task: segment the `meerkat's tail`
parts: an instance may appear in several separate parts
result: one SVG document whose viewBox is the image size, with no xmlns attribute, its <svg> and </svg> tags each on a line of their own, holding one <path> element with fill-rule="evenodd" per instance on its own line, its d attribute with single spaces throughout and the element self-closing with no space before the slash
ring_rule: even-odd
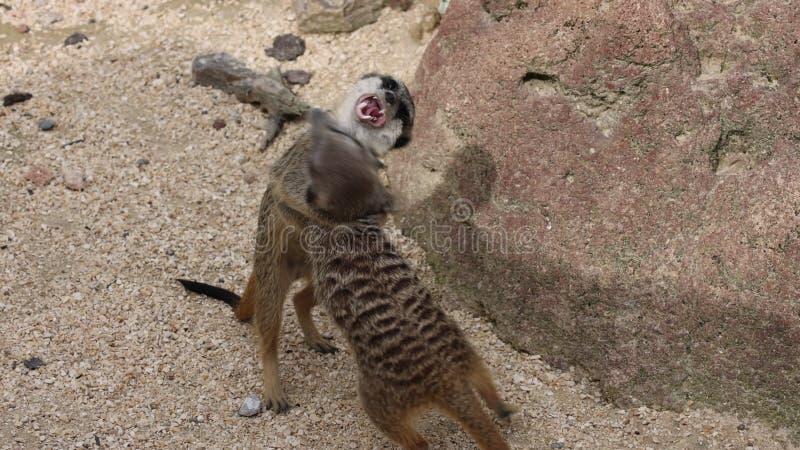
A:
<svg viewBox="0 0 800 450">
<path fill-rule="evenodd" d="M 213 298 L 224 302 L 236 310 L 239 305 L 241 300 L 241 297 L 235 293 L 226 289 L 199 282 L 183 279 L 176 279 L 176 281 L 180 282 L 186 290 Z"/>
<path fill-rule="evenodd" d="M 509 446 L 498 430 L 490 417 L 483 409 L 480 402 L 468 383 L 463 382 L 454 384 L 448 391 L 448 395 L 440 399 L 437 404 L 440 410 L 460 423 L 463 428 L 470 434 L 482 450 L 510 450 Z"/>
</svg>

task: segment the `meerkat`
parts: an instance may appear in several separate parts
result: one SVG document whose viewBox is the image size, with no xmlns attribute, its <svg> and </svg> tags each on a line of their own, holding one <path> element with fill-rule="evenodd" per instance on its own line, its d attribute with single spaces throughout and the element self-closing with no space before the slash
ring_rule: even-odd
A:
<svg viewBox="0 0 800 450">
<path fill-rule="evenodd" d="M 311 312 L 316 303 L 314 289 L 310 281 L 310 266 L 305 250 L 299 241 L 301 229 L 307 220 L 318 213 L 307 205 L 306 196 L 310 182 L 308 169 L 312 139 L 308 131 L 273 165 L 269 184 L 263 196 L 259 210 L 253 266 L 242 296 L 218 287 L 179 278 L 185 289 L 224 301 L 235 308 L 235 316 L 242 321 L 253 320 L 258 335 L 260 356 L 263 367 L 264 404 L 277 413 L 286 412 L 290 406 L 279 376 L 278 347 L 284 300 L 292 283 L 299 279 L 306 279 L 306 285 L 293 296 L 293 304 L 305 341 L 310 348 L 321 353 L 333 353 L 337 348 L 320 334 L 312 319 Z M 405 146 L 411 140 L 415 109 L 408 87 L 400 80 L 389 75 L 366 74 L 351 87 L 335 110 L 335 115 L 341 130 L 363 142 L 376 159 L 392 149 Z"/>
<path fill-rule="evenodd" d="M 309 170 L 310 178 L 306 199 L 311 209 L 316 211 L 305 227 L 303 239 L 312 268 L 312 285 L 318 300 L 345 335 L 357 362 L 359 374 L 358 392 L 365 411 L 375 425 L 391 439 L 406 449 L 426 449 L 429 443 L 413 427 L 414 416 L 429 408 L 435 408 L 457 420 L 483 449 L 499 450 L 509 448 L 490 417 L 483 409 L 475 391 L 498 416 L 507 417 L 513 410 L 500 397 L 485 364 L 459 328 L 439 307 L 408 264 L 385 234 L 381 224 L 392 203 L 392 198 L 378 177 L 379 162 L 366 147 L 338 127 L 334 120 L 318 109 L 312 112 L 312 147 Z"/>
</svg>

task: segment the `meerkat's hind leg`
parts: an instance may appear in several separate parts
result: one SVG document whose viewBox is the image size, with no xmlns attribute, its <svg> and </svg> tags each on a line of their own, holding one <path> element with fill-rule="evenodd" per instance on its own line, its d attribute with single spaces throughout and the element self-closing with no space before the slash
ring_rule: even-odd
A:
<svg viewBox="0 0 800 450">
<path fill-rule="evenodd" d="M 288 399 L 283 391 L 279 374 L 278 347 L 283 311 L 283 303 L 291 283 L 288 270 L 284 261 L 279 260 L 273 265 L 259 264 L 255 266 L 265 268 L 269 273 L 259 273 L 255 270 L 251 276 L 254 310 L 254 323 L 258 334 L 260 355 L 263 367 L 263 374 L 264 402 L 267 409 L 271 409 L 277 413 L 283 413 L 289 409 Z"/>
<path fill-rule="evenodd" d="M 443 412 L 460 423 L 461 425 L 476 442 L 482 450 L 509 450 L 510 448 L 487 413 L 486 413 L 472 389 L 467 383 L 457 382 L 444 392 L 441 398 L 436 402 L 436 406 Z"/>
<path fill-rule="evenodd" d="M 313 284 L 309 281 L 301 290 L 294 295 L 293 302 L 299 324 L 303 333 L 306 344 L 312 349 L 323 354 L 335 353 L 338 349 L 325 338 L 319 332 L 313 321 L 311 313 L 312 309 L 316 304 L 314 296 Z"/>
<path fill-rule="evenodd" d="M 516 412 L 516 408 L 508 404 L 502 400 L 492 379 L 490 372 L 483 361 L 475 354 L 475 360 L 472 365 L 468 374 L 467 379 L 472 387 L 477 391 L 479 395 L 490 409 L 492 409 L 499 418 L 505 418 Z"/>
<path fill-rule="evenodd" d="M 375 391 L 374 387 L 370 385 L 363 380 L 359 380 L 358 391 L 364 409 L 374 425 L 390 439 L 406 450 L 426 450 L 430 447 L 428 441 L 419 433 L 415 429 L 413 425 L 414 414 L 407 408 L 399 408 L 395 405 L 387 405 L 385 401 L 386 396 Z"/>
<path fill-rule="evenodd" d="M 248 321 L 253 317 L 255 308 L 254 307 L 256 290 L 255 270 L 250 275 L 244 292 L 235 309 L 235 315 L 238 320 L 243 321 Z"/>
</svg>

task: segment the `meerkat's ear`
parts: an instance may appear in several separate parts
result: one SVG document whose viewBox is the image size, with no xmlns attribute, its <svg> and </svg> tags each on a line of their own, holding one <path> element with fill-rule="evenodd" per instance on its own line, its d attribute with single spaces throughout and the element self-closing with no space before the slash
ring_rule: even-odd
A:
<svg viewBox="0 0 800 450">
<path fill-rule="evenodd" d="M 309 169 L 311 182 L 307 192 L 307 200 L 310 204 L 339 218 L 352 218 L 381 209 L 380 200 L 385 192 L 376 170 L 379 162 L 367 148 L 340 127 L 328 113 L 316 109 L 311 112 L 312 140 Z"/>
</svg>

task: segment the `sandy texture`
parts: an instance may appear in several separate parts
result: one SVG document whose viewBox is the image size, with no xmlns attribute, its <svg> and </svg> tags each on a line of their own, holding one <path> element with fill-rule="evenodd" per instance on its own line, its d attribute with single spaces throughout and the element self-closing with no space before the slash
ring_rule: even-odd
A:
<svg viewBox="0 0 800 450">
<path fill-rule="evenodd" d="M 384 448 L 390 445 L 368 422 L 356 399 L 353 361 L 346 351 L 324 356 L 306 349 L 292 311 L 287 311 L 281 351 L 283 380 L 294 406 L 287 415 L 243 418 L 236 415 L 243 399 L 262 385 L 251 326 L 237 323 L 225 306 L 184 292 L 172 279 L 184 275 L 241 290 L 248 270 L 256 213 L 270 164 L 297 136 L 300 124 L 291 124 L 265 154 L 255 152 L 264 120 L 260 112 L 221 93 L 191 85 L 189 70 L 194 55 L 224 50 L 262 72 L 277 64 L 262 52 L 277 34 L 295 31 L 288 2 L 144 1 L 118 2 L 95 0 L 5 1 L 13 10 L 0 10 L 0 86 L 3 96 L 16 88 L 34 94 L 30 101 L 0 110 L 0 196 L 0 448 L 150 447 L 171 448 Z M 514 447 L 523 448 L 788 448 L 784 435 L 748 419 L 704 411 L 670 412 L 616 409 L 598 398 L 592 385 L 576 384 L 571 373 L 552 370 L 536 357 L 516 352 L 496 338 L 489 324 L 460 310 L 451 311 L 494 370 L 504 393 L 521 411 L 501 427 Z M 281 67 L 315 71 L 310 84 L 297 90 L 310 103 L 329 106 L 339 92 L 361 73 L 378 69 L 410 79 L 425 47 L 408 34 L 420 14 L 418 7 L 409 12 L 385 11 L 378 23 L 346 36 L 306 36 L 307 54 Z M 438 449 L 471 448 L 471 441 L 453 423 L 432 414 L 421 419 L 419 427 Z M 56 175 L 41 186 L 25 177 L 36 166 Z M 90 38 L 79 46 L 63 47 L 63 40 L 77 30 Z M 320 314 L 319 326 L 343 347 L 342 337 Z M 45 365 L 28 370 L 22 361 L 38 356 Z M 53 131 L 39 131 L 40 119 L 55 120 Z M 32 31 L 21 35 L 13 28 L 25 23 Z M 227 124 L 218 130 L 212 125 L 221 118 Z"/>
</svg>

